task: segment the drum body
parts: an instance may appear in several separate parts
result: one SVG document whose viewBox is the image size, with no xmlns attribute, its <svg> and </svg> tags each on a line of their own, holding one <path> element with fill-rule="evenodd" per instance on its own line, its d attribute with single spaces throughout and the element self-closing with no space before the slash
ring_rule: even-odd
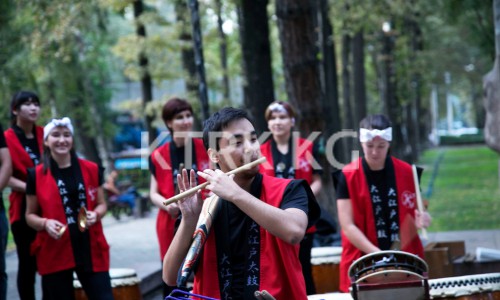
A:
<svg viewBox="0 0 500 300">
<path fill-rule="evenodd" d="M 355 300 L 424 300 L 429 299 L 429 290 L 427 278 L 428 270 L 427 264 L 417 256 L 406 252 L 398 251 L 381 251 L 374 253 L 368 254 L 353 262 L 349 269 L 349 274 L 352 284 L 352 295 Z"/>
<path fill-rule="evenodd" d="M 313 247 L 311 253 L 312 274 L 317 294 L 318 293 L 326 293 L 339 291 L 339 267 L 342 248 L 340 247 Z"/>
<path fill-rule="evenodd" d="M 483 274 L 443 278 L 429 280 L 430 294 L 431 299 L 448 300 L 500 300 L 500 273 L 489 273 Z"/>
<path fill-rule="evenodd" d="M 139 286 L 140 280 L 133 269 L 117 268 L 111 268 L 109 271 L 110 276 L 113 295 L 115 300 L 142 300 L 142 294 Z M 73 283 L 75 290 L 75 300 L 88 300 L 87 296 L 81 286 L 81 284 L 76 277 L 76 273 L 75 275 Z"/>
<path fill-rule="evenodd" d="M 324 294 L 321 294 L 309 295 L 307 299 L 310 300 L 353 300 L 353 299 L 350 293 L 328 293 Z"/>
</svg>

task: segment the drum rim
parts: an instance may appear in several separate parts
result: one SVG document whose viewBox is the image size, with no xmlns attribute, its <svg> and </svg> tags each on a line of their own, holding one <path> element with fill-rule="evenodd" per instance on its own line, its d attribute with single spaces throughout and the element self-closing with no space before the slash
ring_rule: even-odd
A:
<svg viewBox="0 0 500 300">
<path fill-rule="evenodd" d="M 358 284 L 358 283 L 362 283 L 362 281 L 367 279 L 368 278 L 373 277 L 376 275 L 381 275 L 391 273 L 404 273 L 410 275 L 416 275 L 420 280 L 424 280 L 425 278 L 425 277 L 417 273 L 405 270 L 385 270 L 378 272 L 369 274 L 361 278 L 357 279 L 355 283 Z"/>
<path fill-rule="evenodd" d="M 423 266 L 422 274 L 416 273 L 420 275 L 425 276 L 428 271 L 428 264 L 422 259 L 416 255 L 408 252 L 395 250 L 383 250 L 385 251 L 380 251 L 367 254 L 359 258 L 353 262 L 349 268 L 348 273 L 349 277 L 358 279 L 358 275 L 360 271 L 356 272 L 356 274 L 353 274 L 356 267 L 360 262 L 369 259 L 370 257 L 383 256 L 394 254 L 401 256 L 406 256 L 414 258 L 418 262 Z M 363 269 L 363 273 L 370 269 L 376 269 L 374 265 Z M 381 266 L 378 267 L 387 267 L 388 265 Z M 403 265 L 401 263 L 395 265 Z"/>
</svg>

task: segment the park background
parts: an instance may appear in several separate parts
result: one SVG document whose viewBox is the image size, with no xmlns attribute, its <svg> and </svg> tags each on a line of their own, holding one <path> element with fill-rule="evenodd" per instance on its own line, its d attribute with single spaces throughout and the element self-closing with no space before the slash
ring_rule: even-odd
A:
<svg viewBox="0 0 500 300">
<path fill-rule="evenodd" d="M 0 80 L 0 122 L 5 129 L 10 123 L 9 102 L 14 92 L 22 89 L 36 91 L 42 102 L 41 126 L 54 117 L 70 116 L 76 127 L 76 147 L 80 154 L 109 168 L 113 163 L 124 162 L 123 174 L 145 190 L 149 185 L 149 173 L 137 159 L 165 128 L 160 117 L 162 106 L 169 97 L 178 96 L 188 99 L 195 109 L 197 130 L 211 113 L 226 105 L 246 108 L 255 119 L 258 131 L 265 131 L 264 109 L 273 100 L 288 100 L 298 109 L 298 129 L 304 137 L 314 131 L 321 131 L 320 148 L 329 151 L 324 143 L 330 136 L 343 130 L 357 131 L 359 120 L 368 113 L 385 113 L 393 121 L 394 137 L 390 153 L 401 159 L 425 167 L 421 188 L 435 220 L 429 231 L 500 229 L 500 208 L 498 147 L 485 142 L 485 127 L 493 106 L 486 105 L 482 79 L 493 67 L 495 59 L 494 0 L 399 0 L 387 1 L 365 0 L 225 0 L 55 0 L 49 1 L 3 0 L 0 4 Z M 324 188 L 318 200 L 335 217 L 335 197 L 330 175 L 334 169 L 324 160 Z M 332 154 L 342 162 L 348 162 L 352 151 L 360 150 L 357 141 L 346 139 L 336 144 Z"/>
</svg>

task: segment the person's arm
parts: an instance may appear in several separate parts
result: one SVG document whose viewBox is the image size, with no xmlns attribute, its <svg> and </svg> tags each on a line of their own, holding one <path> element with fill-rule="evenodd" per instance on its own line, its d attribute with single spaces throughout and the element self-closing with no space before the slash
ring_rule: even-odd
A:
<svg viewBox="0 0 500 300">
<path fill-rule="evenodd" d="M 151 174 L 150 187 L 150 198 L 154 205 L 161 209 L 167 211 L 172 218 L 176 218 L 178 216 L 179 212 L 180 211 L 177 203 L 173 203 L 168 205 L 168 206 L 163 205 L 163 202 L 167 200 L 167 199 L 160 194 L 158 188 L 158 184 L 154 176 L 152 175 Z"/>
<path fill-rule="evenodd" d="M 188 252 L 192 241 L 193 234 L 195 230 L 203 203 L 200 191 L 194 195 L 189 196 L 183 199 L 179 200 L 179 208 L 182 214 L 182 218 L 180 224 L 169 248 L 168 249 L 163 262 L 162 278 L 167 285 L 174 286 L 176 285 L 178 271 Z M 186 169 L 182 170 L 182 179 L 179 174 L 178 177 L 179 190 L 182 192 L 186 190 L 190 187 L 196 186 L 196 180 L 194 171 L 191 170 L 189 183 Z"/>
<path fill-rule="evenodd" d="M 102 187 L 98 187 L 97 192 L 97 204 L 93 211 L 89 210 L 87 212 L 87 216 L 86 225 L 89 227 L 93 225 L 99 221 L 106 214 L 107 210 L 107 206 L 104 195 L 104 191 Z"/>
<path fill-rule="evenodd" d="M 121 193 L 118 189 L 114 183 L 114 180 L 110 177 L 112 176 L 108 176 L 108 178 L 106 182 L 105 182 L 103 186 L 104 188 L 105 189 L 113 194 L 118 195 L 122 194 Z"/>
<path fill-rule="evenodd" d="M 27 204 L 26 211 L 26 221 L 28 225 L 37 231 L 45 230 L 51 237 L 55 239 L 59 239 L 60 237 L 61 228 L 65 226 L 65 225 L 55 219 L 51 219 L 43 218 L 38 215 L 39 207 L 38 201 L 36 195 L 26 195 Z"/>
<path fill-rule="evenodd" d="M 311 183 L 310 186 L 313 193 L 316 198 L 319 194 L 321 190 L 322 186 L 321 175 L 319 174 L 313 174 L 313 178 Z"/>
<path fill-rule="evenodd" d="M 4 147 L 5 148 L 0 148 L 0 191 L 2 191 L 7 185 L 12 175 L 12 163 L 10 155 L 8 148 Z"/>
<path fill-rule="evenodd" d="M 12 190 L 20 192 L 25 192 L 26 190 L 26 182 L 12 176 L 9 178 L 8 185 Z"/>
<path fill-rule="evenodd" d="M 337 207 L 339 224 L 344 234 L 355 247 L 366 254 L 379 251 L 381 250 L 367 239 L 365 235 L 354 223 L 353 217 L 352 204 L 350 199 L 337 199 Z"/>
<path fill-rule="evenodd" d="M 202 177 L 210 183 L 207 188 L 220 197 L 235 204 L 241 210 L 263 228 L 275 236 L 290 244 L 298 244 L 303 239 L 308 223 L 308 218 L 305 212 L 296 208 L 281 209 L 270 205 L 255 197 L 243 189 L 233 180 L 233 176 L 228 176 L 220 170 L 212 170 L 208 169 L 202 172 L 198 172 L 198 175 Z"/>
</svg>

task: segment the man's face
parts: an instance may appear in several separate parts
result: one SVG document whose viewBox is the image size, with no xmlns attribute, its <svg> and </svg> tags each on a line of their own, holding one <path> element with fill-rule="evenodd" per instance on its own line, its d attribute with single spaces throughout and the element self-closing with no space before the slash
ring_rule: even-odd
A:
<svg viewBox="0 0 500 300">
<path fill-rule="evenodd" d="M 257 135 L 253 126 L 247 119 L 239 119 L 231 122 L 222 132 L 222 136 L 219 140 L 219 146 L 220 150 L 216 154 L 220 168 L 223 172 L 227 172 L 250 162 L 254 161 L 260 157 L 260 145 L 258 141 Z M 236 176 L 254 177 L 258 172 L 260 168 L 257 166 L 249 170 L 242 172 Z"/>
</svg>

